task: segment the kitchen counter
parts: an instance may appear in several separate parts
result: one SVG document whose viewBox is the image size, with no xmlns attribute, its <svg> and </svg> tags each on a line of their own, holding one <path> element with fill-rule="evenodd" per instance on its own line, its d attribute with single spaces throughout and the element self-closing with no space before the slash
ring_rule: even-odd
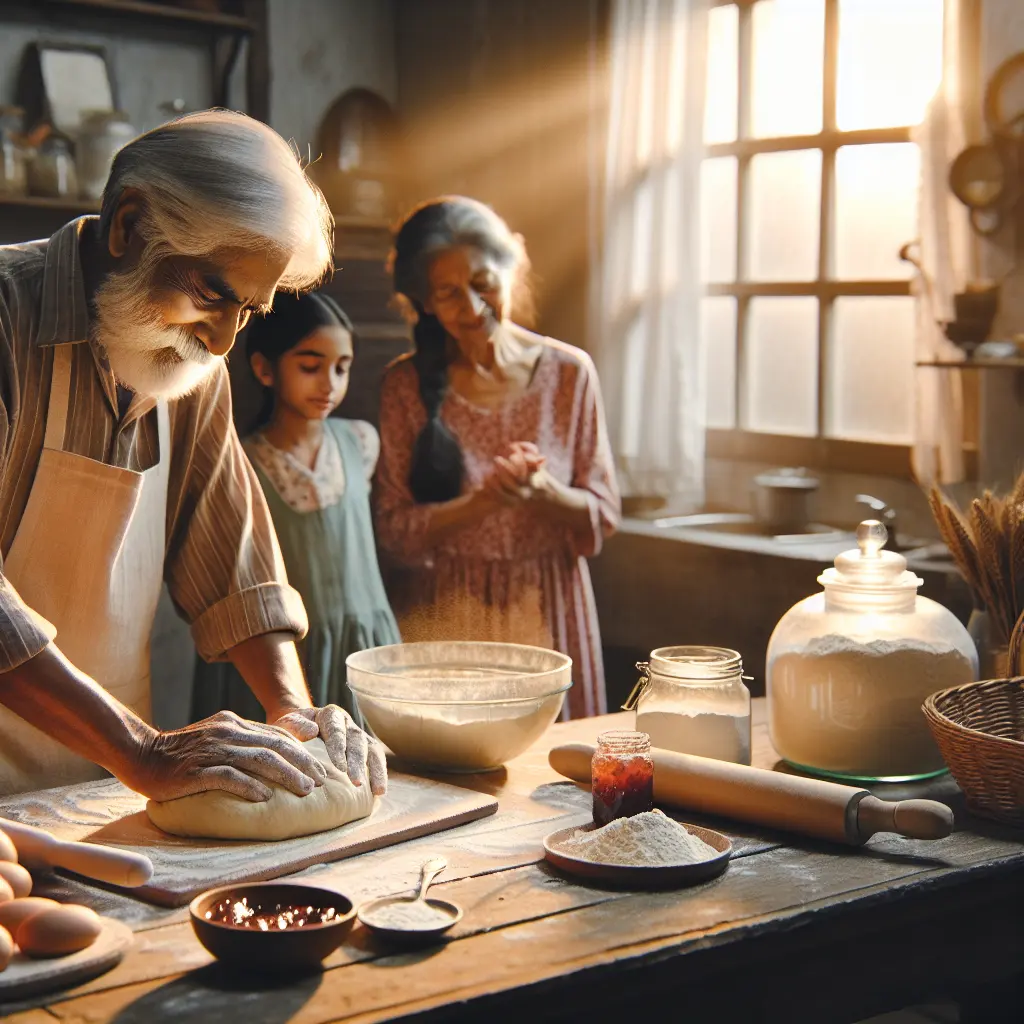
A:
<svg viewBox="0 0 1024 1024">
<path fill-rule="evenodd" d="M 422 952 L 394 953 L 376 946 L 357 928 L 317 975 L 279 984 L 225 974 L 199 944 L 181 910 L 139 913 L 137 902 L 69 881 L 74 897 L 133 924 L 137 944 L 115 970 L 78 988 L 0 1010 L 8 1024 L 44 1024 L 56 1020 L 119 1024 L 242 1019 L 256 1023 L 411 1020 L 480 1022 L 619 1021 L 674 1004 L 673 1019 L 825 1024 L 858 1019 L 933 997 L 1006 996 L 999 986 L 1024 964 L 1024 835 L 964 816 L 957 788 L 948 778 L 923 786 L 882 787 L 881 796 L 927 795 L 948 801 L 957 812 L 958 831 L 932 844 L 885 835 L 856 850 L 705 819 L 734 838 L 735 857 L 723 877 L 693 888 L 651 894 L 592 888 L 560 876 L 541 862 L 542 835 L 588 818 L 590 794 L 559 778 L 547 765 L 546 752 L 554 743 L 592 739 L 605 728 L 632 724 L 630 715 L 618 715 L 555 725 L 545 739 L 503 771 L 448 779 L 499 797 L 498 815 L 441 834 L 301 873 L 301 877 L 357 898 L 410 889 L 421 861 L 440 852 L 450 864 L 433 894 L 462 904 L 466 915 L 447 943 Z M 755 701 L 754 763 L 771 768 L 777 761 L 766 732 L 764 701 Z M 979 1021 L 1019 1020 L 978 1003 Z"/>
</svg>

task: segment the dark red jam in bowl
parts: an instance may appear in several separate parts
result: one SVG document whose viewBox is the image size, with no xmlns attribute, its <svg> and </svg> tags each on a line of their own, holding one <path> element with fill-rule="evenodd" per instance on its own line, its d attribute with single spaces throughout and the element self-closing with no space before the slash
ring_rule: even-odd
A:
<svg viewBox="0 0 1024 1024">
<path fill-rule="evenodd" d="M 336 908 L 311 905 L 292 905 L 275 902 L 265 905 L 250 905 L 247 896 L 240 899 L 226 898 L 213 905 L 203 915 L 206 920 L 239 928 L 266 931 L 279 931 L 329 923 L 341 917 Z"/>
</svg>

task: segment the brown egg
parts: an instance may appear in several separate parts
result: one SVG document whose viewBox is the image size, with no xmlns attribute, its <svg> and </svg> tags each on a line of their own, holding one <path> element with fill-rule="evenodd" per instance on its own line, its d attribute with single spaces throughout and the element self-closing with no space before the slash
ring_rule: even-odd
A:
<svg viewBox="0 0 1024 1024">
<path fill-rule="evenodd" d="M 15 899 L 23 898 L 30 895 L 32 888 L 32 878 L 28 871 L 19 864 L 0 860 L 0 877 L 11 887 Z"/>
<path fill-rule="evenodd" d="M 3 972 L 7 967 L 14 953 L 14 941 L 9 931 L 5 927 L 0 927 L 0 972 Z"/>
<path fill-rule="evenodd" d="M 34 958 L 58 957 L 77 952 L 90 946 L 100 934 L 102 923 L 98 915 L 90 909 L 82 906 L 67 904 L 32 915 L 19 926 L 15 934 L 15 940 L 23 953 Z"/>
<path fill-rule="evenodd" d="M 5 832 L 0 831 L 0 861 L 18 862 L 18 858 L 17 851 L 13 842 Z"/>
<path fill-rule="evenodd" d="M 10 884 L 0 876 L 0 905 L 14 899 L 14 891 Z"/>
<path fill-rule="evenodd" d="M 0 904 L 0 927 L 6 928 L 12 935 L 16 933 L 22 922 L 29 917 L 45 910 L 61 906 L 58 902 L 52 899 L 30 896 L 25 898 L 15 899 L 6 903 Z"/>
</svg>

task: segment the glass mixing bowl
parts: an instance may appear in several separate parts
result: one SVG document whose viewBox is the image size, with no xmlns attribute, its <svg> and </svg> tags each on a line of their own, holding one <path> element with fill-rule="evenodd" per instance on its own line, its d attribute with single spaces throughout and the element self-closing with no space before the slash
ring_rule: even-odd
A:
<svg viewBox="0 0 1024 1024">
<path fill-rule="evenodd" d="M 426 642 L 386 646 L 354 653 L 347 658 L 347 680 L 363 715 L 376 736 L 398 757 L 439 772 L 474 772 L 495 769 L 525 751 L 558 717 L 571 682 L 571 658 L 560 653 L 536 647 L 492 642 Z"/>
</svg>

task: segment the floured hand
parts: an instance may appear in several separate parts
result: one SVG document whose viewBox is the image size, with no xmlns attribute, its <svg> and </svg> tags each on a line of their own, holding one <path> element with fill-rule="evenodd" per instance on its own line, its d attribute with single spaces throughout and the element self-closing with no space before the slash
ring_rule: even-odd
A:
<svg viewBox="0 0 1024 1024">
<path fill-rule="evenodd" d="M 296 710 L 276 720 L 275 727 L 286 730 L 298 740 L 305 742 L 319 736 L 323 741 L 334 765 L 347 775 L 355 786 L 362 786 L 368 778 L 372 794 L 379 796 L 387 791 L 387 770 L 386 761 L 381 744 L 360 728 L 344 709 L 336 705 L 327 705 L 322 707 Z"/>
<path fill-rule="evenodd" d="M 163 801 L 211 790 L 220 790 L 257 803 L 270 799 L 273 785 L 302 797 L 323 784 L 328 777 L 323 765 L 297 741 L 293 731 L 246 720 L 229 711 L 222 712 L 181 729 L 154 733 L 146 742 L 126 781 L 138 792 L 155 800 Z"/>
</svg>

